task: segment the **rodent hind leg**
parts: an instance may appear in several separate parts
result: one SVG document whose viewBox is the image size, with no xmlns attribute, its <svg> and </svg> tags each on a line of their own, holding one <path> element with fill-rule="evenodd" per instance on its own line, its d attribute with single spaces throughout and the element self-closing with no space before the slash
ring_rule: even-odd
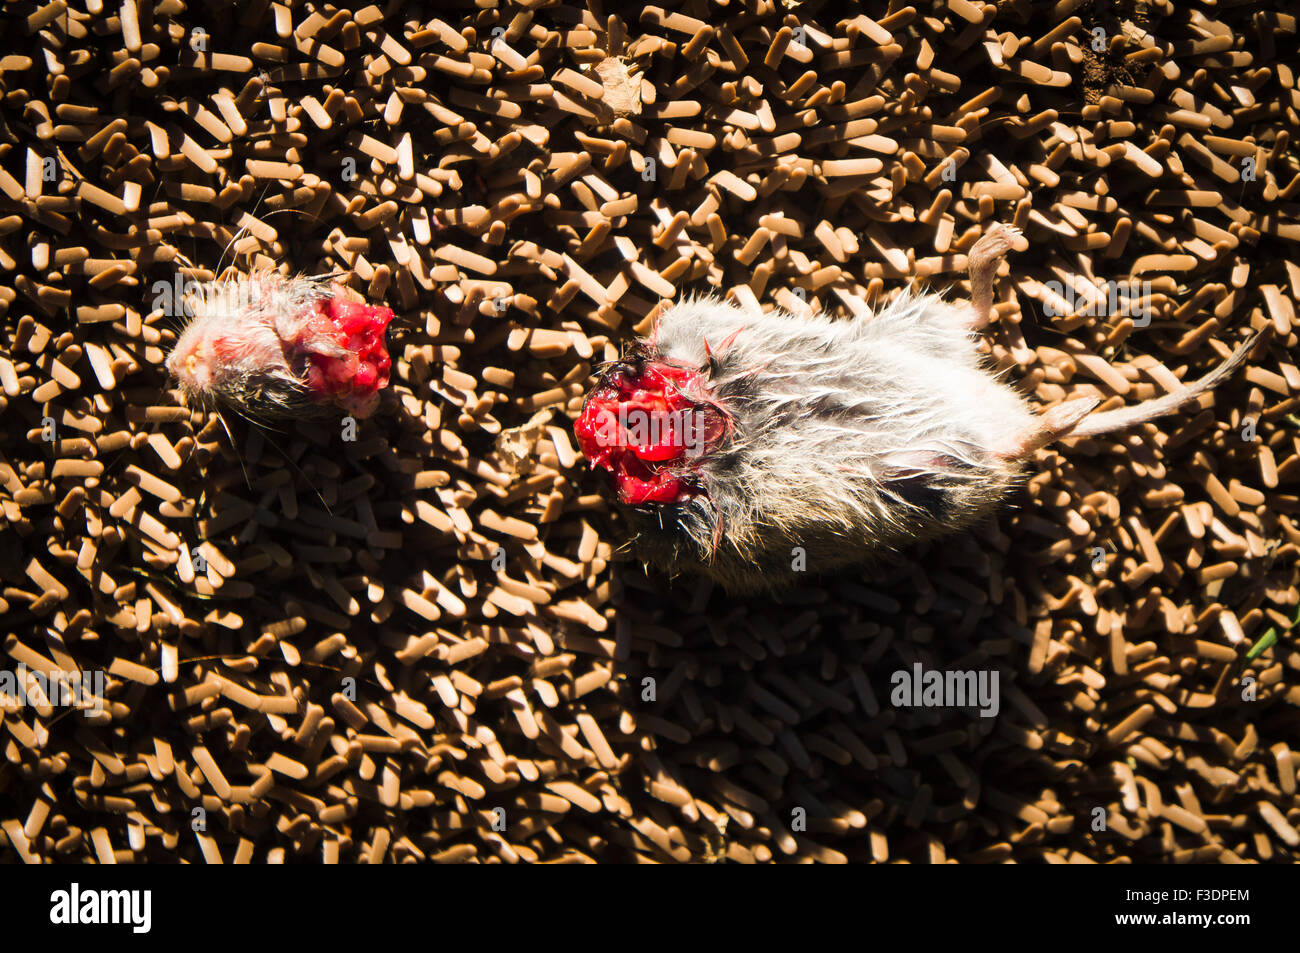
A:
<svg viewBox="0 0 1300 953">
<path fill-rule="evenodd" d="M 1008 460 L 1018 460 L 1026 458 L 1035 451 L 1046 445 L 1069 435 L 1100 402 L 1095 396 L 1065 401 L 1045 411 L 1036 418 L 1031 426 L 1020 434 L 1011 448 L 999 451 L 998 455 Z"/>
<path fill-rule="evenodd" d="M 974 313 L 971 328 L 980 329 L 989 323 L 992 317 L 993 295 L 993 281 L 999 264 L 1021 234 L 1017 227 L 997 222 L 975 244 L 968 254 L 968 269 L 972 287 L 971 306 Z"/>
</svg>

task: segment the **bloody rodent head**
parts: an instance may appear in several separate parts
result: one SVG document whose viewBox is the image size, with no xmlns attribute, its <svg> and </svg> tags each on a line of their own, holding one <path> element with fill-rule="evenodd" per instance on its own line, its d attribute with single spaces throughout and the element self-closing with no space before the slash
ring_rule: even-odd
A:
<svg viewBox="0 0 1300 953">
<path fill-rule="evenodd" d="M 329 276 L 288 278 L 275 272 L 261 271 L 199 286 L 185 301 L 190 318 L 165 364 L 194 403 L 226 402 L 254 420 L 318 413 L 331 406 L 358 417 L 370 416 L 379 402 L 379 391 L 387 386 L 391 364 L 385 343 L 385 332 L 394 315 L 389 308 L 348 301 L 344 289 Z"/>
<path fill-rule="evenodd" d="M 605 373 L 586 400 L 573 429 L 580 446 L 592 467 L 599 466 L 613 473 L 620 501 L 632 505 L 677 504 L 701 495 L 702 489 L 694 470 L 701 458 L 716 449 L 731 433 L 730 415 L 708 391 L 702 371 L 651 359 L 638 352 L 630 360 L 618 362 Z"/>
</svg>

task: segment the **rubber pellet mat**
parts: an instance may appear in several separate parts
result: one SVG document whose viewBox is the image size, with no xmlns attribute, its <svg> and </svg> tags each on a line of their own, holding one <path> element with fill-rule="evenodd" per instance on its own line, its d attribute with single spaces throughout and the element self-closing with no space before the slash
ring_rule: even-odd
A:
<svg viewBox="0 0 1300 953">
<path fill-rule="evenodd" d="M 1229 2 L 691 2 L 669 7 L 592 3 L 386 3 L 53 0 L 6 4 L 0 16 L 0 666 L 0 861 L 49 863 L 776 862 L 1293 863 L 1299 854 L 1297 556 L 1300 533 L 1300 368 L 1295 359 L 1300 291 L 1300 71 L 1296 15 L 1281 5 Z M 1109 409 L 1159 395 L 1208 371 L 1254 331 L 1265 332 L 1246 365 L 1216 390 L 1155 423 L 1038 450 L 1028 480 L 986 524 L 868 570 L 809 575 L 796 590 L 738 599 L 698 578 L 644 572 L 602 474 L 583 461 L 570 427 L 594 376 L 684 293 L 718 293 L 744 307 L 862 318 L 909 285 L 967 298 L 966 251 L 996 221 L 1025 235 L 999 272 L 987 357 L 1040 405 L 1094 395 Z M 338 275 L 358 297 L 392 308 L 392 380 L 374 417 L 261 425 L 186 403 L 163 363 L 186 318 L 176 302 L 229 270 Z M 934 705 L 898 685 L 939 671 L 997 686 L 989 703 Z M 44 692 L 82 672 L 90 693 Z"/>
</svg>

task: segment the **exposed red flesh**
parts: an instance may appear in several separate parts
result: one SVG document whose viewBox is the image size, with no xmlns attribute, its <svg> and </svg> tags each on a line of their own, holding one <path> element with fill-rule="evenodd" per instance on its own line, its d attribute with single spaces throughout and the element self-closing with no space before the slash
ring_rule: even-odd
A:
<svg viewBox="0 0 1300 953">
<path fill-rule="evenodd" d="M 388 383 L 391 363 L 384 341 L 385 330 L 395 315 L 389 308 L 352 302 L 338 297 L 318 299 L 301 338 L 305 343 L 322 338 L 335 343 L 346 352 L 343 356 L 326 355 L 308 347 L 307 389 L 315 401 L 333 400 L 349 409 L 366 407 Z"/>
<path fill-rule="evenodd" d="M 698 372 L 654 361 L 648 364 L 635 376 L 620 368 L 608 374 L 592 392 L 573 428 L 580 446 L 592 467 L 599 466 L 612 472 L 620 499 L 629 504 L 680 502 L 700 492 L 694 484 L 679 473 L 688 460 L 691 436 L 686 430 L 695 414 L 694 426 L 701 427 L 705 448 L 711 447 L 725 429 L 720 413 L 707 403 L 690 395 L 703 395 L 703 380 Z M 643 422 L 639 428 L 631 423 L 638 419 Z"/>
</svg>

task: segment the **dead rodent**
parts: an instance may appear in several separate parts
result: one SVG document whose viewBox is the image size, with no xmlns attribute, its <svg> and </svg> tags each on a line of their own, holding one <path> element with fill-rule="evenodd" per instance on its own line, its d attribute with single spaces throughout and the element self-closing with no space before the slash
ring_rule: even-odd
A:
<svg viewBox="0 0 1300 953">
<path fill-rule="evenodd" d="M 208 407 L 220 402 L 256 422 L 341 412 L 361 418 L 373 413 L 388 382 L 390 365 L 384 334 L 394 315 L 390 309 L 349 300 L 347 289 L 330 275 L 289 277 L 267 270 L 255 270 L 198 286 L 185 296 L 184 305 L 188 320 L 165 363 L 191 404 Z"/>
<path fill-rule="evenodd" d="M 1035 450 L 1061 437 L 1094 435 L 1119 430 L 1175 411 L 1188 400 L 1213 388 L 1243 362 L 1259 335 L 1252 336 L 1212 373 L 1173 393 L 1119 410 L 1091 415 L 1097 398 L 1071 399 L 1039 415 L 1021 393 L 997 378 L 975 347 L 975 329 L 988 322 L 996 266 L 1019 232 L 995 224 L 968 254 L 974 300 L 968 305 L 952 304 L 933 294 L 902 294 L 877 315 L 847 321 L 774 312 L 756 316 L 715 298 L 691 299 L 663 312 L 650 337 L 605 371 L 587 398 L 574 430 L 590 464 L 611 470 L 641 558 L 666 572 L 702 571 L 735 593 L 777 588 L 795 583 L 798 546 L 809 574 L 861 563 L 913 543 L 961 530 L 988 514 L 1018 481 Z"/>
</svg>

